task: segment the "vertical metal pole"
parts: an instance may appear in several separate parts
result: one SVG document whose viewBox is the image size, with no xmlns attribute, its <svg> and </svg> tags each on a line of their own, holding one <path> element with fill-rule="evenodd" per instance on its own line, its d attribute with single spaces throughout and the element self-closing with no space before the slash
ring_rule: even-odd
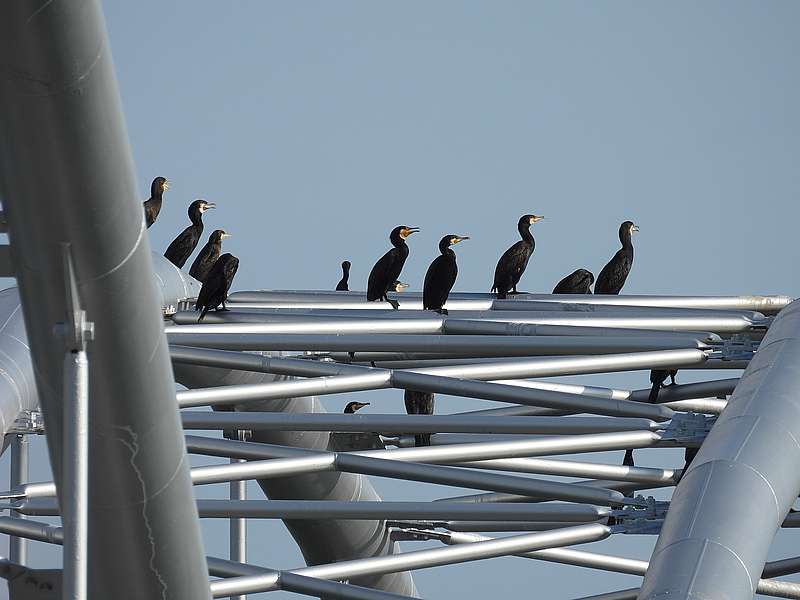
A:
<svg viewBox="0 0 800 600">
<path fill-rule="evenodd" d="M 28 450 L 28 440 L 26 435 L 16 434 L 12 440 L 11 449 L 10 489 L 27 482 L 28 478 L 29 457 Z M 19 564 L 25 564 L 27 561 L 27 543 L 26 539 L 21 537 L 11 536 L 9 539 L 9 559 L 13 562 Z M 11 511 L 11 515 L 18 518 L 25 518 L 22 514 L 16 511 Z"/>
<path fill-rule="evenodd" d="M 64 415 L 62 483 L 64 490 L 62 494 L 62 516 L 64 531 L 63 560 L 63 600 L 83 600 L 87 599 L 88 531 L 88 425 L 89 418 L 88 395 L 88 363 L 85 351 L 70 351 L 64 357 Z"/>
<path fill-rule="evenodd" d="M 246 518 L 230 518 L 230 560 L 242 563 L 246 562 Z M 230 482 L 230 500 L 246 500 L 246 480 Z M 233 600 L 246 600 L 246 595 L 237 595 L 229 597 Z M 231 459 L 231 463 L 247 462 L 244 459 Z"/>
</svg>

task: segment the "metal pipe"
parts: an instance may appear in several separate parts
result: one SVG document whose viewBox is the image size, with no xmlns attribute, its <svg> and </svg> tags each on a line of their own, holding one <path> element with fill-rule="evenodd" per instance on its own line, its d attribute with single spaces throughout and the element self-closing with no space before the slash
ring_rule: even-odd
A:
<svg viewBox="0 0 800 600">
<path fill-rule="evenodd" d="M 0 517 L 0 532 L 12 536 L 54 544 L 62 545 L 64 539 L 63 528 L 44 523 L 29 520 L 18 517 Z"/>
<path fill-rule="evenodd" d="M 278 583 L 279 589 L 295 593 L 324 598 L 328 600 L 413 600 L 412 597 L 363 587 L 299 575 L 284 570 L 279 576 Z"/>
<path fill-rule="evenodd" d="M 749 310 L 772 314 L 776 313 L 789 304 L 793 300 L 790 296 L 780 295 L 756 296 L 752 295 L 736 296 L 670 296 L 648 295 L 564 295 L 542 294 L 517 294 L 509 302 L 532 300 L 547 302 L 571 304 L 577 303 L 595 305 L 618 306 L 634 306 L 660 308 L 688 308 L 716 310 Z M 348 294 L 324 290 L 317 291 L 297 290 L 261 291 L 241 291 L 231 294 L 231 302 L 294 301 L 311 301 L 317 299 L 322 301 L 335 298 L 363 302 L 364 292 L 353 291 Z M 493 293 L 470 292 L 451 292 L 450 297 L 459 300 L 493 300 L 497 297 Z M 418 292 L 404 292 L 402 297 L 418 298 L 422 295 Z"/>
<path fill-rule="evenodd" d="M 36 409 L 39 403 L 28 340 L 26 333 L 18 291 L 15 287 L 0 291 L 0 371 L 6 375 L 0 378 L 0 433 L 5 436 L 15 425 L 15 421 L 23 412 Z M 4 441 L 8 441 L 10 437 L 3 437 Z M 6 448 L 4 443 L 0 452 Z"/>
<path fill-rule="evenodd" d="M 89 514 L 93 525 L 89 530 L 90 599 L 114 597 L 124 580 L 130 597 L 158 598 L 167 592 L 172 600 L 196 600 L 209 597 L 201 535 L 193 506 L 185 451 L 177 441 L 180 429 L 174 391 L 149 247 L 100 3 L 95 0 L 76 3 L 45 2 L 33 9 L 27 3 L 0 3 L 0 51 L 5 63 L 0 83 L 0 180 L 29 341 L 48 438 L 49 456 L 62 499 L 63 405 L 62 347 L 53 343 L 52 325 L 65 320 L 66 290 L 53 282 L 63 282 L 62 241 L 71 244 L 78 282 L 88 316 L 98 331 L 91 350 L 91 432 Z"/>
<path fill-rule="evenodd" d="M 456 335 L 378 334 L 323 334 L 291 333 L 287 334 L 265 333 L 199 333 L 182 331 L 187 327 L 166 327 L 169 344 L 236 350 L 272 350 L 322 352 L 409 352 L 442 353 L 453 355 L 467 354 L 478 357 L 560 355 L 586 355 L 613 354 L 691 348 L 705 350 L 711 346 L 697 340 L 692 340 L 652 337 L 551 336 L 547 337 L 483 335 Z"/>
<path fill-rule="evenodd" d="M 457 464 L 474 468 L 498 470 L 506 470 L 515 472 L 553 475 L 558 476 L 601 478 L 623 481 L 651 484 L 659 484 L 674 485 L 680 477 L 682 470 L 664 469 L 618 465 L 613 465 L 585 462 L 528 458 L 517 458 L 515 459 L 499 459 L 480 461 L 468 461 Z"/>
<path fill-rule="evenodd" d="M 541 438 L 537 439 L 445 445 L 432 447 L 401 448 L 389 450 L 371 450 L 352 452 L 347 455 L 436 464 L 450 464 L 473 460 L 488 460 L 496 458 L 513 458 L 556 455 L 651 447 L 656 445 L 663 439 L 658 433 L 646 432 L 622 432 Z M 332 453 L 325 453 L 250 442 L 247 443 L 196 436 L 186 436 L 187 448 L 192 453 L 241 458 L 252 460 L 275 458 L 306 458 L 322 461 L 330 461 Z M 221 466 L 230 469 L 230 464 Z"/>
<path fill-rule="evenodd" d="M 591 524 L 559 530 L 515 536 L 484 542 L 416 551 L 389 556 L 384 556 L 348 561 L 293 570 L 297 574 L 325 579 L 349 579 L 356 576 L 371 575 L 438 566 L 501 556 L 539 549 L 583 543 L 604 539 L 610 535 L 610 528 L 600 524 Z M 262 575 L 249 575 L 211 582 L 211 590 L 214 597 L 222 597 L 237 593 L 253 593 L 275 589 L 279 575 L 267 572 Z"/>
<path fill-rule="evenodd" d="M 18 434 L 14 434 L 12 439 L 11 446 L 10 485 L 13 489 L 27 482 L 28 478 L 29 464 L 29 447 L 27 436 Z M 13 536 L 9 537 L 9 559 L 16 564 L 25 565 L 27 562 L 27 545 L 25 538 Z M 11 513 L 12 517 L 23 518 L 17 512 L 12 510 Z"/>
<path fill-rule="evenodd" d="M 88 397 L 89 373 L 86 351 L 75 351 L 64 354 L 64 459 L 62 463 L 64 492 L 61 503 L 64 529 L 63 576 L 64 598 L 70 600 L 83 600 L 87 597 L 88 583 L 88 517 L 89 489 L 89 410 Z"/>
<path fill-rule="evenodd" d="M 371 368 L 334 364 L 298 359 L 274 358 L 227 351 L 179 347 L 171 347 L 174 362 L 248 370 L 303 377 L 373 374 L 376 387 L 386 387 L 386 376 L 393 387 L 531 405 L 608 415 L 640 417 L 661 421 L 671 418 L 673 412 L 666 407 L 601 398 L 584 399 L 578 395 L 548 390 L 526 389 L 516 386 L 465 380 L 467 378 L 475 380 L 585 373 L 617 368 L 639 368 L 642 362 L 664 366 L 664 362 L 685 364 L 689 361 L 704 361 L 706 356 L 700 350 L 675 350 L 594 357 L 542 358 L 471 366 L 424 369 L 413 372 L 397 371 L 389 372 Z M 187 402 L 204 399 L 210 395 L 230 402 L 260 398 L 262 393 L 269 399 L 274 394 L 285 394 L 294 382 L 281 382 L 280 387 L 270 388 L 271 384 L 262 384 L 258 389 L 244 386 L 230 387 L 225 391 L 178 394 L 181 400 Z M 360 379 L 357 383 L 337 380 L 318 385 L 323 389 L 330 384 L 338 391 L 354 385 L 363 386 L 369 385 Z M 315 384 L 304 383 L 300 387 L 307 390 Z"/>
<path fill-rule="evenodd" d="M 599 433 L 625 431 L 657 430 L 664 427 L 649 419 L 593 417 L 476 417 L 456 415 L 335 414 L 296 414 L 253 412 L 231 412 L 183 411 L 181 415 L 184 429 L 241 429 L 264 430 L 404 433 L 438 433 L 442 432 L 463 433 L 543 434 L 549 435 Z"/>
<path fill-rule="evenodd" d="M 229 521 L 229 535 L 230 557 L 231 561 L 242 563 L 247 563 L 247 519 L 232 517 Z M 242 501 L 246 500 L 246 480 L 230 481 L 230 500 L 235 501 Z M 235 595 L 230 597 L 233 600 L 246 600 L 246 595 Z M 239 464 L 247 461 L 234 458 L 230 460 L 231 464 Z"/>
<path fill-rule="evenodd" d="M 676 488 L 639 596 L 643 600 L 659 598 L 663 595 L 731 600 L 752 598 L 774 534 L 800 491 L 800 475 L 794 467 L 800 460 L 800 417 L 796 394 L 800 386 L 796 366 L 800 360 L 800 302 L 794 302 L 777 316 L 720 417 Z"/>
<path fill-rule="evenodd" d="M 600 505 L 621 505 L 625 503 L 624 496 L 619 492 L 601 489 L 590 489 L 572 484 L 497 474 L 478 473 L 473 471 L 450 467 L 411 463 L 340 453 L 327 453 L 315 457 L 276 459 L 261 461 L 254 461 L 233 465 L 215 465 L 193 468 L 192 473 L 193 482 L 198 485 L 246 479 L 262 479 L 333 470 L 462 487 L 518 494 L 540 498 L 592 503 Z"/>
</svg>

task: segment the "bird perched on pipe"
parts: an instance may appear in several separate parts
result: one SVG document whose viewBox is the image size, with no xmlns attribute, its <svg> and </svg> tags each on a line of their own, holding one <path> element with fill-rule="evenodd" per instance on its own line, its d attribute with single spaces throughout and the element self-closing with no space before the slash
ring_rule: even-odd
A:
<svg viewBox="0 0 800 600">
<path fill-rule="evenodd" d="M 225 303 L 226 299 L 239 265 L 239 259 L 229 253 L 225 253 L 217 260 L 203 283 L 195 305 L 195 310 L 203 310 L 197 322 L 201 321 L 209 310 L 218 310 L 221 304 L 222 310 L 226 310 Z"/>
<path fill-rule="evenodd" d="M 517 229 L 522 239 L 506 250 L 497 263 L 495 273 L 493 286 L 491 291 L 496 291 L 498 299 L 505 299 L 509 292 L 513 294 L 518 293 L 517 286 L 535 249 L 535 241 L 530 231 L 531 225 L 540 221 L 545 217 L 531 214 L 526 214 L 519 218 Z"/>
<path fill-rule="evenodd" d="M 204 246 L 194 261 L 189 271 L 190 275 L 202 283 L 219 257 L 221 252 L 221 245 L 223 239 L 230 237 L 228 233 L 223 230 L 215 230 L 209 237 L 208 241 Z"/>
<path fill-rule="evenodd" d="M 593 274 L 589 271 L 581 268 L 576 270 L 572 273 L 564 278 L 557 284 L 553 290 L 552 294 L 591 294 L 591 286 L 595 279 Z"/>
<path fill-rule="evenodd" d="M 623 287 L 631 270 L 634 258 L 634 249 L 632 243 L 632 234 L 640 230 L 632 221 L 625 221 L 619 227 L 618 236 L 622 246 L 600 272 L 595 285 L 594 294 L 618 295 Z"/>
<path fill-rule="evenodd" d="M 203 200 L 196 200 L 190 204 L 187 213 L 192 224 L 186 228 L 171 242 L 164 254 L 167 259 L 179 268 L 182 268 L 196 247 L 203 232 L 204 226 L 202 220 L 203 213 L 210 209 L 215 208 L 216 204 Z"/>
<path fill-rule="evenodd" d="M 453 287 L 457 277 L 458 271 L 455 252 L 450 247 L 471 238 L 452 234 L 442 237 L 438 246 L 440 253 L 429 266 L 424 279 L 423 294 L 423 308 L 427 310 L 433 310 L 441 314 L 447 314 L 447 310 L 443 308 Z"/>
<path fill-rule="evenodd" d="M 368 277 L 367 294 L 367 301 L 383 300 L 390 303 L 394 309 L 399 309 L 399 304 L 395 301 L 388 298 L 387 293 L 391 286 L 399 277 L 409 252 L 406 240 L 412 234 L 418 232 L 419 228 L 403 225 L 393 228 L 390 234 L 390 241 L 393 247 L 388 251 L 375 263 Z"/>
<path fill-rule="evenodd" d="M 143 204 L 145 217 L 146 227 L 150 228 L 157 219 L 161 209 L 163 200 L 163 194 L 169 187 L 169 183 L 167 179 L 161 176 L 154 178 L 151 184 L 151 190 L 150 197 Z"/>
<path fill-rule="evenodd" d="M 342 277 L 336 286 L 335 291 L 349 291 L 349 274 L 351 266 L 351 262 L 346 260 L 341 263 L 342 273 L 343 273 Z"/>
</svg>

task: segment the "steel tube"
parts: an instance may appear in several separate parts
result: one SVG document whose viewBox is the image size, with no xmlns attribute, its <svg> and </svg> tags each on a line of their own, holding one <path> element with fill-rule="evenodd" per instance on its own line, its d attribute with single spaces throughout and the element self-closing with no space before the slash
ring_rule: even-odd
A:
<svg viewBox="0 0 800 600">
<path fill-rule="evenodd" d="M 657 430 L 660 426 L 650 419 L 591 417 L 477 417 L 454 415 L 338 414 L 296 414 L 253 412 L 227 412 L 183 411 L 181 415 L 184 429 L 235 429 L 301 431 L 372 432 L 389 433 L 436 433 L 440 432 L 467 433 L 544 434 L 550 435 L 598 433 L 625 431 Z"/>
<path fill-rule="evenodd" d="M 91 432 L 89 514 L 93 525 L 89 531 L 89 600 L 113 598 L 124 580 L 130 597 L 159 599 L 168 589 L 171 600 L 196 600 L 209 597 L 201 536 L 193 506 L 185 451 L 178 442 L 180 430 L 159 299 L 134 171 L 100 3 L 95 0 L 75 3 L 47 2 L 32 8 L 29 3 L 0 3 L 0 52 L 5 64 L 0 81 L 0 184 L 41 405 L 47 429 L 49 455 L 62 501 L 63 404 L 62 348 L 53 342 L 52 327 L 65 319 L 66 291 L 63 285 L 62 242 L 70 244 L 83 305 L 97 333 L 91 349 Z"/>
<path fill-rule="evenodd" d="M 182 332 L 185 327 L 167 327 L 167 336 L 170 344 L 187 346 L 237 350 L 279 350 L 333 352 L 410 352 L 443 353 L 451 355 L 467 354 L 480 357 L 508 356 L 579 355 L 613 354 L 689 348 L 708 349 L 708 345 L 698 340 L 690 340 L 652 337 L 554 336 L 545 337 L 481 335 L 464 335 L 368 334 L 343 334 L 207 333 Z"/>
<path fill-rule="evenodd" d="M 794 467 L 800 460 L 800 404 L 797 400 L 800 380 L 796 366 L 800 361 L 800 302 L 794 302 L 777 316 L 729 401 L 727 408 L 719 418 L 675 490 L 639 596 L 643 600 L 659 598 L 668 593 L 677 597 L 737 600 L 749 600 L 756 592 L 756 585 L 774 534 L 800 491 L 800 475 Z"/>
<path fill-rule="evenodd" d="M 63 578 L 63 591 L 65 600 L 83 600 L 87 597 L 88 583 L 88 514 L 87 510 L 89 499 L 89 446 L 88 363 L 85 351 L 66 352 L 64 359 L 64 452 L 62 465 L 64 493 L 61 501 L 64 527 Z"/>
<path fill-rule="evenodd" d="M 29 520 L 16 517 L 0 517 L 0 532 L 12 536 L 53 544 L 62 545 L 64 540 L 63 528 L 44 523 Z"/>
<path fill-rule="evenodd" d="M 279 589 L 300 594 L 334 600 L 414 600 L 412 597 L 363 587 L 299 575 L 284 570 L 279 576 L 278 583 Z"/>
<path fill-rule="evenodd" d="M 194 484 L 210 484 L 243 479 L 261 479 L 331 470 L 380 476 L 446 485 L 519 494 L 540 498 L 592 503 L 607 506 L 624 504 L 624 496 L 619 492 L 601 489 L 590 489 L 572 484 L 497 474 L 480 473 L 449 467 L 411 463 L 353 455 L 346 453 L 329 453 L 317 457 L 277 459 L 262 461 L 254 461 L 233 465 L 215 465 L 204 467 L 196 467 L 191 471 Z"/>
<path fill-rule="evenodd" d="M 598 523 L 553 531 L 515 536 L 484 542 L 410 552 L 391 556 L 384 556 L 293 570 L 296 574 L 327 579 L 348 579 L 352 577 L 438 566 L 501 556 L 550 547 L 595 541 L 609 537 L 610 529 Z M 259 592 L 275 589 L 278 577 L 270 573 L 262 575 L 252 575 L 211 582 L 211 589 L 214 597 L 222 597 L 237 593 Z"/>
<path fill-rule="evenodd" d="M 229 553 L 231 561 L 242 563 L 247 563 L 247 530 L 246 532 L 247 522 L 245 518 L 234 518 L 229 519 Z M 246 480 L 230 481 L 230 500 L 235 501 L 242 501 L 246 500 Z M 246 600 L 246 596 L 242 595 L 235 595 L 230 597 L 233 600 Z M 230 459 L 231 464 L 238 464 L 246 461 L 240 459 Z"/>
<path fill-rule="evenodd" d="M 27 482 L 29 466 L 29 445 L 26 435 L 13 435 L 11 446 L 10 483 L 12 489 L 17 487 Z M 27 544 L 24 537 L 11 536 L 9 539 L 9 559 L 13 562 L 22 565 L 27 564 Z M 12 510 L 10 514 L 13 517 L 23 518 L 17 512 Z"/>
</svg>

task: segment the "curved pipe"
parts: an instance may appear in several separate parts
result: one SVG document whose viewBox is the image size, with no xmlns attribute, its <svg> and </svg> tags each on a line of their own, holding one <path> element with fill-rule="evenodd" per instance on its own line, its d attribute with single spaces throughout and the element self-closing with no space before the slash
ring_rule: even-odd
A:
<svg viewBox="0 0 800 600">
<path fill-rule="evenodd" d="M 800 301 L 796 301 L 779 313 L 721 415 L 676 489 L 639 596 L 640 600 L 670 598 L 696 600 L 749 600 L 753 597 L 774 535 L 800 492 L 800 473 L 795 466 L 800 462 Z"/>
</svg>

